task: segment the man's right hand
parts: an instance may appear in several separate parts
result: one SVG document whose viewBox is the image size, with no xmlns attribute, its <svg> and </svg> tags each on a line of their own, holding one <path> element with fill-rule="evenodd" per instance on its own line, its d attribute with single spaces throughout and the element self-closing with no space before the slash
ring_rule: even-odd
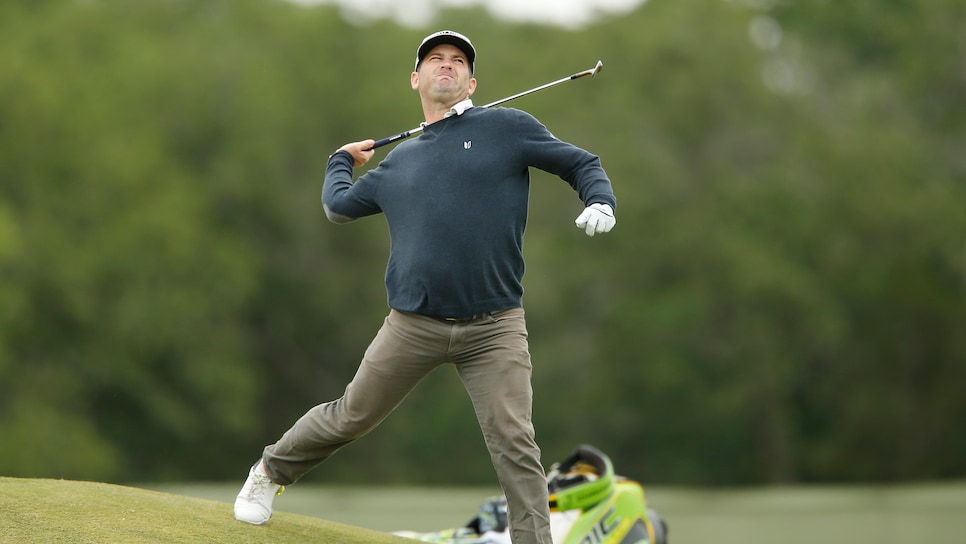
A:
<svg viewBox="0 0 966 544">
<path fill-rule="evenodd" d="M 358 142 L 355 142 L 346 144 L 339 149 L 341 151 L 346 151 L 351 154 L 354 160 L 354 167 L 358 167 L 367 163 L 374 156 L 374 150 L 373 148 L 375 141 L 371 139 Z"/>
</svg>

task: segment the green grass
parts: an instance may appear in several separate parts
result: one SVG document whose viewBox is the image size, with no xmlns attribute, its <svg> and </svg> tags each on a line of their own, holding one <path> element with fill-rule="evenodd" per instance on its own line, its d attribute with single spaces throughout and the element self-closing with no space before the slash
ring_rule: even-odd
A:
<svg viewBox="0 0 966 544">
<path fill-rule="evenodd" d="M 502 493 L 499 487 L 418 487 L 332 486 L 309 483 L 300 483 L 289 487 L 274 501 L 275 511 L 300 514 L 384 532 L 410 530 L 426 532 L 461 526 L 474 516 L 484 499 Z M 230 483 L 158 484 L 137 484 L 155 490 L 231 503 L 244 481 Z"/>
<path fill-rule="evenodd" d="M 228 503 L 109 484 L 45 479 L 0 478 L 0 543 L 36 544 L 63 543 L 120 543 L 127 544 L 150 543 L 175 543 L 238 544 L 264 542 L 276 544 L 404 544 L 414 542 L 384 533 L 291 513 L 277 512 L 267 526 L 256 527 L 235 521 L 232 516 L 232 505 Z"/>
<path fill-rule="evenodd" d="M 333 487 L 307 483 L 290 487 L 276 502 L 276 514 L 266 527 L 254 527 L 232 520 L 231 503 L 242 482 L 158 486 L 153 490 L 86 482 L 0 478 L 0 543 L 228 543 L 271 542 L 275 544 L 408 544 L 414 541 L 389 536 L 388 531 L 404 529 L 427 531 L 459 526 L 473 516 L 481 501 L 498 490 L 490 488 L 417 488 Z M 648 487 L 648 502 L 670 522 L 672 544 L 919 544 L 959 544 L 966 532 L 966 482 L 883 486 L 809 486 L 716 490 Z"/>
<path fill-rule="evenodd" d="M 921 484 L 850 486 L 803 486 L 711 491 L 704 490 L 654 489 L 649 492 L 649 500 L 670 522 L 672 544 L 884 544 L 960 544 L 966 532 L 966 482 Z"/>
<path fill-rule="evenodd" d="M 712 490 L 647 486 L 648 504 L 658 510 L 671 526 L 671 544 L 960 544 L 966 534 L 966 482 L 941 482 L 924 484 L 841 486 L 799 486 Z M 275 502 L 277 510 L 302 514 L 385 532 L 402 529 L 427 531 L 459 526 L 471 518 L 484 498 L 500 491 L 492 488 L 335 487 L 306 482 L 291 487 Z M 227 484 L 191 484 L 163 487 L 168 491 L 231 502 L 241 485 L 241 480 Z"/>
</svg>

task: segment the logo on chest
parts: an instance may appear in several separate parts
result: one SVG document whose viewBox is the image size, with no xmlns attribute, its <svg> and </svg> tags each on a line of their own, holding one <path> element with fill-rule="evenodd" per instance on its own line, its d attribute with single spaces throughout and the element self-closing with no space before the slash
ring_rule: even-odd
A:
<svg viewBox="0 0 966 544">
<path fill-rule="evenodd" d="M 470 140 L 468 140 L 463 142 L 463 147 L 465 150 L 469 150 L 472 146 L 472 141 Z"/>
</svg>

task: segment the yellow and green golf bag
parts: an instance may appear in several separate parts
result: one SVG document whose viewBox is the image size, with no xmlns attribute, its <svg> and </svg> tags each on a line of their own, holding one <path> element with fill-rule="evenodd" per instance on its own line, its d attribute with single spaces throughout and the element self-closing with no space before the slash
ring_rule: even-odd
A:
<svg viewBox="0 0 966 544">
<path fill-rule="evenodd" d="M 648 508 L 643 487 L 640 483 L 616 475 L 611 460 L 593 446 L 581 445 L 567 458 L 553 465 L 548 473 L 548 482 L 551 530 L 555 544 L 668 544 L 668 526 L 655 510 Z M 488 499 L 482 504 L 476 516 L 463 527 L 428 533 L 400 531 L 395 534 L 424 542 L 440 544 L 510 544 L 506 511 L 506 498 L 501 496 Z"/>
</svg>

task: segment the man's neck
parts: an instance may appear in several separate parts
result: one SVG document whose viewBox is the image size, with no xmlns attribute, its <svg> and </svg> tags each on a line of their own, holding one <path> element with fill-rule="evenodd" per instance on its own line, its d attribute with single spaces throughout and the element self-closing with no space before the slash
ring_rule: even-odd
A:
<svg viewBox="0 0 966 544">
<path fill-rule="evenodd" d="M 425 124 L 431 124 L 443 119 L 447 113 L 451 110 L 452 106 L 446 107 L 437 104 L 434 108 L 428 109 L 424 107 L 424 112 Z"/>
<path fill-rule="evenodd" d="M 467 109 L 473 105 L 471 99 L 468 97 L 448 106 L 441 105 L 437 108 L 429 108 L 428 110 L 424 104 L 424 116 L 426 120 L 424 126 L 436 122 L 452 115 L 461 115 Z"/>
</svg>

